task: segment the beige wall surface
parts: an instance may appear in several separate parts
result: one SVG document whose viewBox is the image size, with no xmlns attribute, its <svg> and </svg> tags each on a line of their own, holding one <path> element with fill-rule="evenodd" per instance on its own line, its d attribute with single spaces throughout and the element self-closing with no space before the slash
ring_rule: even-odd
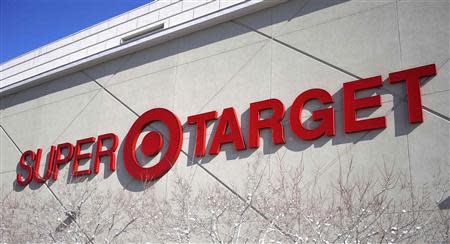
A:
<svg viewBox="0 0 450 244">
<path fill-rule="evenodd" d="M 302 242 L 387 242 L 418 241 L 445 242 L 449 240 L 449 211 L 444 209 L 450 195 L 450 154 L 449 1 L 427 1 L 361 0 L 347 1 L 309 0 L 292 0 L 271 8 L 208 28 L 145 50 L 130 54 L 1 98 L 1 162 L 0 166 L 2 209 L 1 242 L 19 242 L 27 240 L 39 242 L 144 242 L 263 242 L 267 241 Z M 236 109 L 247 145 L 249 103 L 272 98 L 280 99 L 288 109 L 298 94 L 312 88 L 323 88 L 333 95 L 336 112 L 336 136 L 305 142 L 290 131 L 287 115 L 284 120 L 286 144 L 274 146 L 269 131 L 262 132 L 261 147 L 237 152 L 231 145 L 225 145 L 217 156 L 194 157 L 195 128 L 187 124 L 187 117 L 195 114 L 232 107 Z M 184 128 L 182 152 L 173 168 L 159 180 L 144 184 L 131 178 L 124 167 L 122 155 L 123 142 L 128 130 L 140 114 L 157 107 L 168 109 L 178 116 Z M 111 132 L 120 136 L 116 171 L 112 172 L 102 163 L 99 175 L 76 179 L 70 177 L 72 162 L 61 169 L 58 181 L 19 187 L 15 182 L 21 152 L 43 148 L 43 159 L 51 146 Z M 405 86 L 385 83 L 382 88 L 370 90 L 363 95 L 381 95 L 382 107 L 361 111 L 358 118 L 386 116 L 388 128 L 350 134 L 343 133 L 342 86 L 345 82 L 381 75 L 387 81 L 389 72 L 435 63 L 438 75 L 421 81 L 424 123 L 409 124 Z M 217 126 L 217 122 L 209 124 L 207 131 L 207 150 Z M 161 153 L 148 162 L 147 167 L 159 160 Z M 80 165 L 80 169 L 87 169 L 91 162 Z"/>
</svg>

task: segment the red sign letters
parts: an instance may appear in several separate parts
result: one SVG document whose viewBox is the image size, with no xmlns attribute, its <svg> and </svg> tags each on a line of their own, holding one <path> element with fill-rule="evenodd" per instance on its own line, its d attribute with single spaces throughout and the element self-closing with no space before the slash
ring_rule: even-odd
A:
<svg viewBox="0 0 450 244">
<path fill-rule="evenodd" d="M 183 131 L 182 126 L 177 116 L 168 110 L 161 108 L 156 108 L 148 111 L 141 115 L 130 128 L 123 143 L 123 159 L 125 167 L 131 177 L 141 181 L 150 181 L 161 177 L 168 172 L 175 163 L 181 151 L 183 139 Z M 222 145 L 232 143 L 237 151 L 260 147 L 260 130 L 265 129 L 271 129 L 273 144 L 285 144 L 285 129 L 282 122 L 285 116 L 286 110 L 284 105 L 279 99 L 270 99 L 249 104 L 249 126 L 248 135 L 243 135 L 235 109 L 231 107 L 225 108 L 219 118 L 217 111 L 212 111 L 187 117 L 187 124 L 196 128 L 195 157 L 202 157 L 206 155 L 206 131 L 208 123 L 218 120 L 216 132 L 212 136 L 208 155 L 217 155 L 221 150 Z M 17 184 L 25 186 L 33 180 L 38 183 L 43 183 L 50 179 L 57 181 L 59 167 L 73 160 L 72 175 L 75 177 L 99 173 L 99 169 L 101 158 L 109 158 L 109 167 L 111 171 L 116 171 L 116 152 L 118 147 L 119 139 L 117 135 L 109 133 L 96 137 L 90 137 L 76 141 L 75 145 L 68 143 L 63 143 L 50 147 L 45 173 L 42 177 L 39 173 L 43 149 L 39 148 L 36 152 L 29 150 L 22 154 L 18 165 L 25 173 L 17 173 Z M 365 119 L 357 119 L 358 110 L 370 108 L 376 108 L 381 106 L 381 95 L 357 98 L 356 93 L 368 89 L 379 88 L 383 85 L 381 75 L 370 78 L 347 82 L 343 86 L 344 129 L 345 133 L 351 133 L 386 128 L 386 117 L 380 117 Z M 317 100 L 324 105 L 331 105 L 334 101 L 330 93 L 322 89 L 310 89 L 299 94 L 290 108 L 289 121 L 290 128 L 300 140 L 314 140 L 324 136 L 332 137 L 336 134 L 335 123 L 335 108 L 324 108 L 312 112 L 312 120 L 320 123 L 316 128 L 305 128 L 301 119 L 301 114 L 305 105 L 312 100 Z M 136 157 L 136 146 L 139 136 L 145 127 L 156 121 L 164 123 L 169 131 L 169 141 L 166 153 L 156 165 L 147 168 L 140 165 Z M 436 66 L 432 64 L 389 74 L 389 82 L 393 84 L 404 82 L 406 87 L 409 118 L 409 123 L 422 123 L 423 119 L 420 89 L 420 79 L 436 75 Z M 140 149 L 145 156 L 155 156 L 161 151 L 163 144 L 163 136 L 158 131 L 151 131 L 144 137 Z M 94 160 L 92 169 L 79 170 L 79 161 L 89 159 Z M 94 154 L 81 152 L 83 145 L 89 145 L 96 142 Z M 273 115 L 269 118 L 261 119 L 261 113 L 266 110 L 271 110 Z M 106 141 L 110 141 L 110 146 L 106 149 L 102 148 Z M 243 137 L 247 137 L 247 146 Z"/>
</svg>

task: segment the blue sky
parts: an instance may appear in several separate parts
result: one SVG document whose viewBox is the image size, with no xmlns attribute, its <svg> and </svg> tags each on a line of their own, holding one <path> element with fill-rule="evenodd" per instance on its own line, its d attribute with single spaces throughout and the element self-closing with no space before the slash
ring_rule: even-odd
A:
<svg viewBox="0 0 450 244">
<path fill-rule="evenodd" d="M 0 63 L 4 62 L 39 47 L 112 17 L 147 3 L 152 0 L 0 0 Z"/>
</svg>

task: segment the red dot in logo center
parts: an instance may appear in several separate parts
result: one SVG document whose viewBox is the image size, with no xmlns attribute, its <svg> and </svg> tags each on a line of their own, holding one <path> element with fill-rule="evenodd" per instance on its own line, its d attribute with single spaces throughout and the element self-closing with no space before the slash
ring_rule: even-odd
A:
<svg viewBox="0 0 450 244">
<path fill-rule="evenodd" d="M 141 145 L 141 152 L 148 157 L 157 155 L 160 151 L 163 145 L 163 141 L 162 137 L 160 133 L 155 131 L 150 131 L 144 138 Z"/>
</svg>

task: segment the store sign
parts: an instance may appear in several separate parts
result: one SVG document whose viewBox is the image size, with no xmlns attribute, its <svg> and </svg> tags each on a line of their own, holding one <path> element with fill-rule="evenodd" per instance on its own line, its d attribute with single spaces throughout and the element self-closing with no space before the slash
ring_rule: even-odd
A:
<svg viewBox="0 0 450 244">
<path fill-rule="evenodd" d="M 202 157 L 206 155 L 217 155 L 224 144 L 233 144 L 237 151 L 260 147 L 260 130 L 271 129 L 273 144 L 285 144 L 284 132 L 285 128 L 282 123 L 286 111 L 283 103 L 278 98 L 250 103 L 249 116 L 249 131 L 247 135 L 243 135 L 234 107 L 225 108 L 219 118 L 217 110 L 188 117 L 187 125 L 196 127 L 195 157 Z M 175 163 L 181 151 L 183 139 L 183 131 L 182 126 L 177 116 L 170 111 L 162 108 L 156 108 L 148 111 L 141 115 L 130 128 L 125 139 L 123 149 L 123 158 L 126 170 L 134 179 L 142 181 L 150 181 L 161 177 L 168 172 Z M 16 179 L 18 184 L 25 186 L 33 180 L 38 183 L 42 183 L 49 179 L 57 181 L 59 168 L 73 160 L 72 175 L 75 177 L 99 173 L 100 162 L 102 158 L 108 158 L 110 171 L 116 171 L 116 156 L 119 140 L 118 136 L 112 133 L 78 140 L 75 144 L 63 143 L 51 147 L 44 176 L 39 175 L 42 153 L 42 148 L 35 151 L 30 150 L 23 153 L 18 165 L 26 174 L 18 173 Z M 357 119 L 357 111 L 361 109 L 381 107 L 381 95 L 357 98 L 356 93 L 364 90 L 382 87 L 383 83 L 381 75 L 369 78 L 343 83 L 344 133 L 351 133 L 386 128 L 386 117 L 380 117 L 365 119 Z M 300 93 L 294 101 L 290 109 L 289 127 L 300 140 L 314 140 L 324 136 L 332 137 L 336 134 L 335 127 L 335 108 L 325 108 L 312 112 L 312 120 L 319 122 L 318 126 L 312 129 L 304 127 L 300 116 L 305 105 L 312 100 L 318 100 L 324 105 L 329 105 L 333 103 L 333 98 L 327 91 L 317 88 Z M 436 75 L 436 66 L 432 64 L 388 74 L 390 84 L 405 83 L 410 123 L 422 123 L 423 119 L 420 89 L 420 79 Z M 162 122 L 167 126 L 169 133 L 167 151 L 156 165 L 149 167 L 143 167 L 136 158 L 136 146 L 139 136 L 145 128 L 154 122 Z M 163 142 L 163 136 L 158 131 L 151 131 L 144 136 L 140 150 L 145 156 L 155 156 L 162 150 Z M 206 153 L 206 131 L 208 122 L 218 121 L 217 129 L 213 135 L 209 150 Z M 79 170 L 80 160 L 94 160 L 92 169 Z M 81 153 L 81 147 L 95 143 L 95 153 Z M 261 119 L 261 113 L 266 110 L 271 110 L 273 115 L 269 118 Z M 110 141 L 108 149 L 104 149 L 105 141 Z M 248 139 L 248 146 L 244 141 L 244 136 Z"/>
</svg>

